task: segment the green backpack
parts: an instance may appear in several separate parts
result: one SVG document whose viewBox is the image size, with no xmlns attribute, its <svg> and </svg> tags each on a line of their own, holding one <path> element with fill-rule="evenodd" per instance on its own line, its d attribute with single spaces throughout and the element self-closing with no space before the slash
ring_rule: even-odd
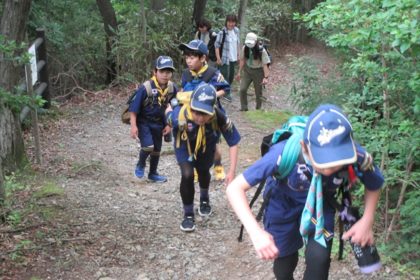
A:
<svg viewBox="0 0 420 280">
<path fill-rule="evenodd" d="M 260 147 L 261 156 L 264 156 L 269 150 L 272 145 L 288 139 L 284 147 L 279 165 L 275 177 L 280 180 L 286 178 L 292 170 L 299 158 L 301 148 L 300 147 L 300 142 L 303 138 L 303 135 L 308 118 L 307 116 L 291 116 L 288 120 L 281 128 L 276 130 L 271 134 L 264 137 Z M 249 205 L 251 207 L 257 199 L 265 185 L 266 180 L 263 180 L 259 185 Z M 264 200 L 264 201 L 257 215 L 257 220 L 261 220 L 263 212 L 268 201 Z M 242 241 L 243 233 L 243 226 L 242 224 L 238 240 L 240 242 Z"/>
</svg>

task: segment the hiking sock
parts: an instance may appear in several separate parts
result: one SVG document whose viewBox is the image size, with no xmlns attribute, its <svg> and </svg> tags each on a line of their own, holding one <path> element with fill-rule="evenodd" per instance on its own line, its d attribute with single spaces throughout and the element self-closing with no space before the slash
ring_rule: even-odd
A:
<svg viewBox="0 0 420 280">
<path fill-rule="evenodd" d="M 190 204 L 188 205 L 184 204 L 183 209 L 184 207 L 184 217 L 190 216 L 194 216 L 194 204 Z"/>
<path fill-rule="evenodd" d="M 143 167 L 143 169 L 146 165 L 146 161 L 150 153 L 151 152 L 147 152 L 142 149 L 141 148 L 139 155 L 139 160 L 137 164 L 137 165 Z"/>
<path fill-rule="evenodd" d="M 160 155 L 153 155 L 153 153 L 150 157 L 150 165 L 149 174 L 157 174 L 157 169 L 160 157 Z"/>
<path fill-rule="evenodd" d="M 208 203 L 209 199 L 209 189 L 207 188 L 200 188 L 200 202 L 203 201 L 207 201 Z"/>
</svg>

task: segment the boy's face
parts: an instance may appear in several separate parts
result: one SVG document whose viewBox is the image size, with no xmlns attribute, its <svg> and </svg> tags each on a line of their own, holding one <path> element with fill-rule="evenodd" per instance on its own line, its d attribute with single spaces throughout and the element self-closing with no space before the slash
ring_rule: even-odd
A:
<svg viewBox="0 0 420 280">
<path fill-rule="evenodd" d="M 204 113 L 193 110 L 191 110 L 192 115 L 194 123 L 196 123 L 198 125 L 203 125 L 207 123 L 211 120 L 212 116 Z"/>
<path fill-rule="evenodd" d="M 185 60 L 187 65 L 189 69 L 196 72 L 200 70 L 203 66 L 206 59 L 206 58 L 204 55 L 201 57 L 193 55 L 185 55 Z"/>
<path fill-rule="evenodd" d="M 227 21 L 226 26 L 228 30 L 232 30 L 236 25 L 236 22 L 234 21 Z"/>
<path fill-rule="evenodd" d="M 173 71 L 170 69 L 161 69 L 159 70 L 155 70 L 155 73 L 154 73 L 159 84 L 160 85 L 167 85 L 170 80 L 172 77 Z"/>
<path fill-rule="evenodd" d="M 305 156 L 310 162 L 312 166 L 316 172 L 325 176 L 330 176 L 335 173 L 339 171 L 343 168 L 343 165 L 340 165 L 327 168 L 319 168 L 315 167 L 313 159 L 310 154 L 306 145 L 302 140 L 301 143 L 302 151 Z"/>
</svg>

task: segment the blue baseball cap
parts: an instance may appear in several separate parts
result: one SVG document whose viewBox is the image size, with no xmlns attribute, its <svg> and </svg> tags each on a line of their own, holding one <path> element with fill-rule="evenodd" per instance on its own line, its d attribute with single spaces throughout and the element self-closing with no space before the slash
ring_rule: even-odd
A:
<svg viewBox="0 0 420 280">
<path fill-rule="evenodd" d="M 179 49 L 183 51 L 188 50 L 195 51 L 201 54 L 208 55 L 208 48 L 206 44 L 202 41 L 197 39 L 191 41 L 187 44 L 184 43 L 179 45 Z"/>
<path fill-rule="evenodd" d="M 197 87 L 193 92 L 191 98 L 190 105 L 191 109 L 210 115 L 213 115 L 215 111 L 214 107 L 216 100 L 216 89 L 211 85 L 204 83 L 203 83 Z"/>
<path fill-rule="evenodd" d="M 155 64 L 156 69 L 160 70 L 163 69 L 170 69 L 175 70 L 172 58 L 168 56 L 160 56 L 156 59 Z"/>
<path fill-rule="evenodd" d="M 340 108 L 334 105 L 328 104 L 323 104 L 318 107 L 309 117 L 304 133 L 304 141 L 308 147 L 309 153 L 312 158 L 314 167 L 321 168 L 327 168 L 354 163 L 357 159 L 357 155 L 355 145 L 352 136 L 352 127 L 349 121 Z"/>
</svg>

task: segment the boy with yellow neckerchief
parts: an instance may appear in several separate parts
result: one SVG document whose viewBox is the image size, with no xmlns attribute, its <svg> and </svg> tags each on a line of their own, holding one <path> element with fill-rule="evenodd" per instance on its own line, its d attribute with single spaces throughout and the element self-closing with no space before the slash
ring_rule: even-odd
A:
<svg viewBox="0 0 420 280">
<path fill-rule="evenodd" d="M 230 86 L 218 69 L 207 64 L 206 62 L 208 54 L 208 47 L 202 40 L 193 40 L 186 44 L 181 44 L 179 48 L 183 53 L 188 68 L 183 71 L 181 79 L 181 83 L 182 91 L 192 91 L 197 88 L 198 85 L 204 82 L 213 86 L 216 90 L 216 94 L 217 98 L 216 103 L 217 107 L 224 112 L 225 111 L 221 104 L 219 98 L 230 93 Z M 214 160 L 214 171 L 216 180 L 225 180 L 225 174 L 223 166 L 221 162 L 221 153 L 217 144 Z"/>
<path fill-rule="evenodd" d="M 158 174 L 157 169 L 159 161 L 162 144 L 162 136 L 171 133 L 171 128 L 166 124 L 165 111 L 171 99 L 175 97 L 177 92 L 176 86 L 170 81 L 174 70 L 173 60 L 168 56 L 159 56 L 155 63 L 154 74 L 152 78 L 141 85 L 137 90 L 134 98 L 129 107 L 130 117 L 130 134 L 133 139 L 139 139 L 141 147 L 139 155 L 139 160 L 136 166 L 135 172 L 135 176 L 142 179 L 144 176 L 147 158 L 150 156 L 150 165 L 148 179 L 154 182 L 167 182 L 167 177 Z"/>
<path fill-rule="evenodd" d="M 212 211 L 209 196 L 209 188 L 211 176 L 209 171 L 212 165 L 217 142 L 219 141 L 220 134 L 222 134 L 229 148 L 230 167 L 226 176 L 225 182 L 228 184 L 234 179 L 237 162 L 238 144 L 240 141 L 240 137 L 239 133 L 231 121 L 222 110 L 215 106 L 216 100 L 216 89 L 212 86 L 202 82 L 192 93 L 189 103 L 174 107 L 173 111 L 169 106 L 167 110 L 167 121 L 173 130 L 175 155 L 180 168 L 181 173 L 180 192 L 183 205 L 184 215 L 179 229 L 185 232 L 195 231 L 194 194 L 195 196 L 193 168 L 197 169 L 200 189 L 200 204 L 198 210 L 198 214 L 202 217 L 207 217 L 211 215 Z"/>
</svg>

